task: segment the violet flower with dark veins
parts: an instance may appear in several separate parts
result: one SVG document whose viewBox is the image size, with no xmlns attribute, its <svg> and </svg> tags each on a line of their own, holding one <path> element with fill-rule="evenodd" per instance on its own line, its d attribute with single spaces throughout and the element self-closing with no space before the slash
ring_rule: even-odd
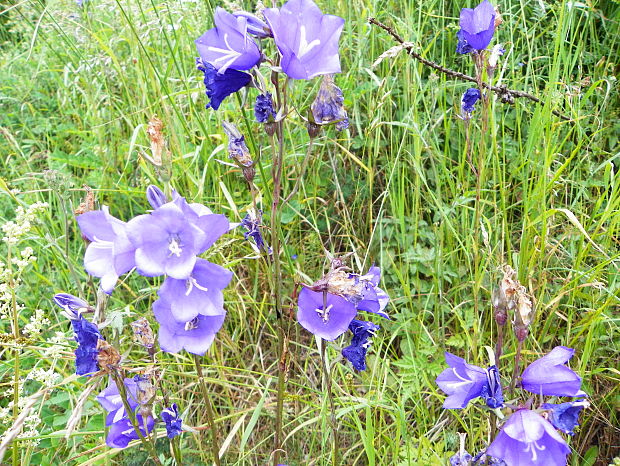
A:
<svg viewBox="0 0 620 466">
<path fill-rule="evenodd" d="M 316 292 L 304 287 L 299 295 L 297 318 L 300 325 L 315 335 L 327 340 L 334 340 L 344 333 L 348 328 L 357 313 L 355 305 L 346 299 L 340 296 L 325 292 Z"/>
<path fill-rule="evenodd" d="M 371 343 L 371 339 L 380 327 L 371 322 L 356 320 L 355 319 L 350 322 L 349 329 L 353 334 L 353 336 L 350 345 L 342 349 L 342 355 L 351 362 L 355 370 L 360 371 L 366 370 L 366 355 Z"/>
<path fill-rule="evenodd" d="M 542 417 L 533 411 L 526 409 L 520 409 L 510 416 L 495 439 L 485 452 L 489 455 L 502 460 L 509 465 L 552 466 L 566 466 L 566 457 L 571 452 L 567 444 L 552 425 Z"/>
<path fill-rule="evenodd" d="M 252 78 L 249 74 L 239 71 L 233 69 L 229 69 L 225 72 L 220 74 L 215 67 L 208 63 L 204 62 L 200 58 L 196 58 L 196 68 L 204 74 L 204 84 L 206 88 L 206 94 L 210 101 L 205 108 L 213 108 L 213 110 L 218 110 L 223 100 L 232 94 L 238 91 L 249 84 Z"/>
<path fill-rule="evenodd" d="M 89 274 L 101 279 L 100 286 L 105 293 L 111 294 L 120 275 L 129 271 L 136 265 L 134 257 L 135 247 L 129 239 L 127 231 L 127 224 L 109 214 L 108 206 L 103 206 L 101 210 L 87 212 L 77 217 L 77 221 L 83 235 L 91 242 L 87 247 L 84 257 L 84 267 Z"/>
<path fill-rule="evenodd" d="M 483 388 L 480 396 L 484 399 L 489 408 L 494 409 L 503 407 L 504 401 L 499 372 L 496 366 L 494 365 L 486 369 L 487 377 L 487 382 Z"/>
<path fill-rule="evenodd" d="M 290 0 L 280 8 L 271 8 L 263 10 L 264 16 L 273 34 L 276 45 L 282 55 L 280 65 L 283 70 L 291 79 L 311 79 L 319 75 L 330 74 L 341 72 L 338 44 L 344 23 L 344 19 L 334 15 L 324 15 L 312 0 Z"/>
<path fill-rule="evenodd" d="M 459 39 L 464 41 L 472 48 L 479 51 L 486 49 L 493 37 L 495 29 L 495 10 L 492 4 L 488 0 L 484 0 L 474 9 L 465 8 L 461 9 L 459 26 L 461 27 Z M 465 46 L 461 44 L 460 49 L 465 51 Z M 457 44 L 457 52 L 460 48 Z"/>
<path fill-rule="evenodd" d="M 522 373 L 521 385 L 523 389 L 538 395 L 553 396 L 575 396 L 586 395 L 581 389 L 581 378 L 573 371 L 565 365 L 576 350 L 562 346 L 557 346 L 551 352 L 530 364 Z"/>
<path fill-rule="evenodd" d="M 209 30 L 195 41 L 199 54 L 203 62 L 211 64 L 219 74 L 224 74 L 229 68 L 233 70 L 249 70 L 260 61 L 261 53 L 256 43 L 248 34 L 248 21 L 246 17 L 233 15 L 217 6 L 214 16 L 215 27 Z"/>
</svg>

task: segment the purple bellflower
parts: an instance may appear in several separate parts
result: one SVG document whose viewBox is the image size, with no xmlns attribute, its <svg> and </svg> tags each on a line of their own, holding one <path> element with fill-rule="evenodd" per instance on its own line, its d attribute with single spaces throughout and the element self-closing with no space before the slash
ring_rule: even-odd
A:
<svg viewBox="0 0 620 466">
<path fill-rule="evenodd" d="M 460 54 L 465 54 L 470 53 L 474 51 L 473 47 L 470 46 L 464 38 L 462 29 L 457 32 L 457 41 L 456 52 Z"/>
<path fill-rule="evenodd" d="M 554 466 L 566 466 L 566 456 L 570 453 L 570 449 L 564 440 L 550 423 L 533 411 L 526 409 L 521 409 L 512 414 L 505 423 L 501 431 L 486 451 L 487 454 L 504 461 L 509 465 Z"/>
<path fill-rule="evenodd" d="M 564 364 L 569 360 L 573 355 L 576 350 L 562 346 L 557 346 L 551 352 L 530 364 L 522 373 L 521 385 L 523 389 L 535 394 L 550 396 L 577 396 L 585 394 L 580 390 L 581 384 L 581 378 L 573 371 Z"/>
<path fill-rule="evenodd" d="M 469 53 L 467 46 L 479 51 L 486 49 L 493 37 L 495 28 L 495 10 L 492 4 L 488 0 L 484 0 L 475 9 L 465 8 L 462 9 L 460 15 L 460 29 L 458 37 L 457 52 L 462 53 Z"/>
<path fill-rule="evenodd" d="M 297 318 L 301 326 L 315 335 L 327 340 L 334 340 L 346 331 L 356 315 L 357 312 L 354 304 L 342 297 L 330 293 L 316 292 L 304 287 L 299 295 Z"/>
<path fill-rule="evenodd" d="M 247 33 L 255 36 L 259 38 L 263 38 L 274 37 L 268 25 L 260 18 L 256 15 L 245 11 L 237 11 L 232 13 L 236 17 L 244 17 L 247 21 Z"/>
<path fill-rule="evenodd" d="M 64 293 L 54 295 L 53 301 L 64 310 L 63 314 L 69 318 L 74 332 L 74 338 L 78 343 L 78 347 L 75 351 L 76 361 L 75 359 L 76 374 L 89 376 L 99 371 L 98 357 L 99 353 L 98 347 L 99 341 L 103 339 L 98 329 L 97 325 L 85 319 L 81 313 L 87 310 L 92 310 L 92 307 L 85 301 L 77 297 Z"/>
<path fill-rule="evenodd" d="M 360 371 L 366 370 L 366 357 L 367 351 L 371 343 L 371 339 L 380 327 L 370 322 L 355 320 L 354 318 L 349 325 L 349 329 L 353 334 L 352 340 L 350 345 L 342 349 L 342 355 L 351 362 L 355 370 Z"/>
<path fill-rule="evenodd" d="M 466 407 L 470 400 L 480 397 L 484 388 L 487 383 L 487 372 L 483 369 L 477 366 L 466 363 L 465 360 L 446 351 L 445 360 L 449 367 L 446 369 L 437 377 L 436 382 L 440 389 L 446 393 L 448 397 L 444 402 L 443 407 L 447 409 L 461 409 Z"/>
<path fill-rule="evenodd" d="M 160 324 L 159 335 L 159 340 L 160 346 L 163 351 L 174 353 L 178 353 L 183 349 L 191 353 L 199 355 L 204 355 L 211 345 L 217 332 L 221 327 L 225 318 L 225 314 L 215 315 L 215 316 L 199 314 L 193 319 L 184 323 L 179 323 L 175 318 L 172 311 L 172 304 L 161 297 L 153 303 L 153 311 L 157 320 Z"/>
<path fill-rule="evenodd" d="M 248 21 L 246 17 L 233 15 L 218 7 L 215 12 L 214 17 L 215 27 L 209 30 L 195 41 L 199 54 L 203 62 L 211 64 L 219 74 L 224 74 L 229 68 L 233 70 L 249 70 L 260 61 L 261 55 L 259 48 L 252 38 L 248 34 Z"/>
<path fill-rule="evenodd" d="M 206 90 L 206 95 L 210 99 L 205 108 L 213 108 L 213 110 L 218 110 L 222 102 L 230 95 L 238 91 L 249 84 L 252 78 L 249 74 L 239 71 L 233 69 L 229 69 L 225 72 L 220 74 L 214 66 L 197 58 L 196 63 L 197 69 L 204 73 L 204 83 Z"/>
<path fill-rule="evenodd" d="M 166 203 L 149 214 L 137 216 L 127 224 L 127 231 L 135 248 L 135 262 L 139 273 L 145 276 L 150 277 L 166 274 L 171 277 L 181 280 L 188 279 L 196 263 L 196 256 L 206 250 L 223 234 L 229 230 L 229 223 L 225 216 L 212 214 L 198 215 L 193 208 L 182 197 L 172 202 Z"/>
<path fill-rule="evenodd" d="M 103 291 L 109 294 L 113 291 L 119 276 L 131 270 L 135 265 L 134 254 L 136 249 L 128 237 L 127 224 L 109 214 L 108 206 L 103 206 L 101 210 L 87 212 L 77 217 L 77 221 L 83 235 L 91 242 L 87 247 L 84 258 L 84 267 L 89 274 L 102 279 L 100 285 Z"/>
<path fill-rule="evenodd" d="M 323 79 L 320 88 L 314 101 L 311 106 L 312 115 L 316 124 L 323 125 L 329 124 L 335 122 L 335 127 L 337 131 L 341 131 L 349 127 L 349 121 L 347 113 L 344 107 L 344 98 L 341 89 L 335 83 L 332 75 L 326 75 Z"/>
<path fill-rule="evenodd" d="M 349 276 L 353 278 L 362 286 L 359 296 L 351 296 L 349 299 L 356 304 L 357 310 L 374 313 L 386 319 L 389 319 L 388 314 L 384 312 L 389 302 L 389 297 L 385 291 L 378 287 L 381 275 L 381 269 L 373 264 L 365 275 L 361 276 L 353 274 Z"/>
<path fill-rule="evenodd" d="M 256 99 L 254 110 L 255 117 L 258 123 L 267 123 L 271 120 L 272 122 L 276 117 L 276 113 L 273 107 L 273 102 L 271 93 L 267 92 L 266 94 L 259 94 Z"/>
<path fill-rule="evenodd" d="M 341 72 L 338 47 L 338 43 L 344 24 L 344 19 L 334 15 L 324 15 L 312 0 L 290 0 L 279 9 L 274 8 L 264 9 L 264 16 L 273 34 L 275 42 L 282 56 L 280 65 L 285 73 L 292 79 L 311 79 L 319 75 L 330 74 Z"/>
<path fill-rule="evenodd" d="M 165 424 L 168 438 L 172 439 L 182 433 L 182 420 L 180 417 L 177 404 L 173 403 L 171 407 L 162 410 L 160 416 Z"/>
<path fill-rule="evenodd" d="M 469 88 L 463 93 L 461 101 L 461 106 L 463 114 L 470 114 L 474 111 L 476 102 L 481 98 L 481 93 L 479 89 L 475 88 Z"/>
<path fill-rule="evenodd" d="M 486 369 L 487 379 L 487 384 L 482 388 L 481 396 L 485 401 L 488 407 L 492 409 L 503 407 L 504 401 L 498 368 L 494 365 Z"/>
<path fill-rule="evenodd" d="M 125 448 L 131 440 L 136 440 L 139 438 L 126 412 L 118 387 L 114 381 L 110 380 L 109 386 L 97 396 L 97 400 L 108 413 L 106 420 L 106 424 L 109 428 L 108 434 L 106 438 L 106 444 L 112 448 Z M 139 404 L 137 400 L 137 384 L 132 378 L 125 378 L 124 383 L 130 408 L 135 412 Z M 154 428 L 154 420 L 150 415 L 146 419 L 146 430 L 145 427 L 145 420 L 140 414 L 136 414 L 136 419 L 142 435 L 146 435 Z"/>
<path fill-rule="evenodd" d="M 204 259 L 198 258 L 193 270 L 188 278 L 183 280 L 167 277 L 158 292 L 159 297 L 170 304 L 170 311 L 176 323 L 184 324 L 194 319 L 200 315 L 207 316 L 217 316 L 225 314 L 222 290 L 227 286 L 232 278 L 232 272 L 218 265 L 212 263 Z"/>
<path fill-rule="evenodd" d="M 567 434 L 571 435 L 575 434 L 574 430 L 578 423 L 580 411 L 589 405 L 587 401 L 573 401 L 559 404 L 547 403 L 544 404 L 540 407 L 548 410 L 548 419 L 555 428 Z"/>
</svg>

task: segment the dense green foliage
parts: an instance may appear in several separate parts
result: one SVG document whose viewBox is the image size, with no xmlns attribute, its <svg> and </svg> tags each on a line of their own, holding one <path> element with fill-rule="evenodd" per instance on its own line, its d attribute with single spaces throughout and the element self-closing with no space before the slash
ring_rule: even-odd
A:
<svg viewBox="0 0 620 466">
<path fill-rule="evenodd" d="M 468 451 L 479 451 L 489 442 L 489 418 L 477 405 L 460 412 L 442 410 L 443 395 L 433 382 L 444 366 L 445 349 L 483 366 L 495 339 L 490 297 L 504 264 L 511 264 L 533 298 L 536 313 L 524 351 L 527 362 L 561 343 L 577 350 L 570 366 L 582 375 L 592 406 L 584 412 L 578 433 L 571 440 L 571 464 L 608 464 L 618 455 L 620 259 L 619 92 L 616 76 L 619 70 L 620 5 L 613 1 L 568 2 L 508 0 L 499 3 L 504 22 L 495 37 L 507 50 L 496 73 L 503 84 L 541 97 L 543 106 L 519 98 L 513 106 L 492 100 L 489 131 L 481 138 L 475 117 L 470 126 L 472 160 L 483 172 L 480 190 L 468 161 L 465 124 L 457 118 L 461 95 L 468 84 L 430 70 L 403 53 L 372 63 L 394 44 L 388 34 L 366 22 L 372 15 L 393 27 L 426 58 L 472 75 L 469 58 L 454 54 L 459 11 L 463 4 L 442 0 L 336 0 L 318 2 L 323 10 L 347 19 L 341 42 L 342 75 L 337 76 L 352 123 L 349 132 L 324 131 L 316 143 L 298 195 L 283 212 L 286 309 L 294 316 L 294 282 L 313 282 L 329 268 L 328 254 L 353 253 L 351 267 L 361 272 L 374 262 L 384 268 L 392 321 L 382 321 L 363 374 L 338 361 L 333 371 L 343 464 L 443 464 L 458 447 L 458 432 L 467 432 Z M 143 189 L 159 179 L 142 154 L 150 153 L 145 124 L 156 113 L 165 123 L 174 168 L 173 185 L 180 192 L 239 222 L 252 200 L 240 171 L 228 164 L 222 120 L 251 129 L 254 153 L 261 152 L 261 169 L 255 180 L 268 210 L 271 187 L 269 138 L 256 125 L 242 126 L 244 114 L 251 120 L 252 89 L 242 103 L 230 97 L 217 112 L 206 110 L 202 78 L 195 68 L 194 39 L 211 26 L 211 0 L 90 0 L 80 9 L 70 0 L 2 0 L 0 10 L 0 224 L 12 219 L 17 206 L 45 200 L 50 206 L 26 240 L 38 258 L 25 272 L 18 292 L 21 324 L 26 325 L 35 309 L 43 309 L 51 324 L 27 343 L 18 364 L 22 379 L 34 368 L 53 368 L 62 378 L 37 406 L 41 417 L 39 445 L 20 448 L 21 464 L 144 464 L 140 444 L 123 451 L 107 449 L 103 442 L 104 414 L 91 394 L 78 427 L 66 441 L 62 432 L 87 381 L 73 375 L 72 341 L 60 360 L 45 355 L 55 331 L 70 335 L 67 320 L 54 308 L 50 297 L 62 291 L 95 299 L 94 286 L 82 268 L 84 245 L 72 213 L 84 196 L 83 185 L 91 186 L 99 205 L 109 205 L 113 215 L 126 220 L 148 208 Z M 208 254 L 236 274 L 225 293 L 228 317 L 205 361 L 208 384 L 213 393 L 226 465 L 267 465 L 273 444 L 277 340 L 266 269 L 238 230 L 222 238 Z M 284 427 L 287 465 L 329 464 L 329 410 L 321 389 L 321 365 L 313 337 L 293 322 Z M 187 464 L 204 464 L 211 455 L 192 357 L 160 353 L 165 389 L 197 431 L 180 437 Z M 141 368 L 148 364 L 148 355 L 132 341 L 129 322 L 149 311 L 158 282 L 133 274 L 117 288 L 108 303 L 108 323 L 113 342 L 123 349 L 125 367 Z M 308 140 L 305 124 L 293 113 L 285 162 L 284 193 L 290 192 L 298 176 Z M 14 371 L 10 321 L 0 321 L 0 407 L 9 402 L 1 393 L 13 383 Z M 293 83 L 292 99 L 301 112 L 309 106 L 319 85 L 316 81 Z M 509 336 L 502 364 L 510 368 L 517 342 Z M 36 393 L 41 384 L 26 380 L 24 394 Z M 337 359 L 342 342 L 331 344 L 330 358 Z M 551 113 L 554 109 L 570 117 L 566 122 Z M 167 456 L 168 443 L 157 444 Z M 12 423 L 4 419 L 0 432 Z"/>
</svg>

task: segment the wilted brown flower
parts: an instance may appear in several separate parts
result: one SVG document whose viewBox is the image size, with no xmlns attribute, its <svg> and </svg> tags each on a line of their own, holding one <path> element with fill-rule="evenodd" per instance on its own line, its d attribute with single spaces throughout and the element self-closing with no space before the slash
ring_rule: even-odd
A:
<svg viewBox="0 0 620 466">
<path fill-rule="evenodd" d="M 135 321 L 130 324 L 132 328 L 134 336 L 134 340 L 139 344 L 150 350 L 154 347 L 155 338 L 154 333 L 150 326 L 148 320 L 143 317 Z"/>
<path fill-rule="evenodd" d="M 98 356 L 97 357 L 98 364 L 102 372 L 109 373 L 116 369 L 121 360 L 121 356 L 119 352 L 111 345 L 104 340 L 99 338 L 97 345 Z"/>
<path fill-rule="evenodd" d="M 94 199 L 94 195 L 91 188 L 86 185 L 83 186 L 85 194 L 83 201 L 79 205 L 74 211 L 74 213 L 76 216 L 95 210 Z"/>
<path fill-rule="evenodd" d="M 155 115 L 149 120 L 147 131 L 151 144 L 151 157 L 149 158 L 150 162 L 159 167 L 163 166 L 163 159 L 166 149 L 166 142 L 163 133 L 164 123 Z"/>
</svg>

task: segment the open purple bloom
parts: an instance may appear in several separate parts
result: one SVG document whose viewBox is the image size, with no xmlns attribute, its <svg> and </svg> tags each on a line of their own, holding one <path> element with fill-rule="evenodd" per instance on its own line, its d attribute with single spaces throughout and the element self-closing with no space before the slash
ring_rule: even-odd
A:
<svg viewBox="0 0 620 466">
<path fill-rule="evenodd" d="M 178 353 L 183 349 L 191 353 L 199 355 L 204 355 L 211 345 L 225 318 L 225 314 L 211 316 L 207 316 L 200 314 L 191 320 L 184 323 L 179 323 L 175 318 L 172 312 L 172 304 L 166 300 L 161 298 L 153 303 L 153 311 L 157 320 L 160 324 L 159 335 L 159 340 L 160 346 L 163 351 L 174 353 Z"/>
<path fill-rule="evenodd" d="M 229 68 L 225 73 L 218 73 L 216 68 L 212 65 L 203 61 L 197 57 L 196 62 L 197 69 L 204 73 L 204 84 L 206 88 L 206 94 L 209 99 L 209 103 L 205 107 L 217 110 L 220 106 L 222 101 L 232 94 L 238 91 L 249 84 L 252 78 L 249 74 Z"/>
<path fill-rule="evenodd" d="M 130 238 L 135 247 L 135 262 L 139 273 L 148 277 L 157 276 L 165 274 L 173 278 L 183 280 L 189 277 L 196 262 L 196 256 L 206 250 L 223 234 L 229 229 L 229 223 L 225 216 L 212 214 L 198 215 L 194 210 L 182 197 L 172 202 L 166 203 L 149 214 L 137 216 L 127 224 L 127 231 Z"/>
<path fill-rule="evenodd" d="M 214 316 L 225 314 L 222 290 L 228 285 L 232 277 L 232 272 L 220 266 L 203 259 L 198 258 L 189 278 L 183 280 L 167 277 L 157 294 L 170 304 L 170 311 L 175 321 L 182 324 L 192 320 L 199 315 Z"/>
<path fill-rule="evenodd" d="M 355 303 L 358 310 L 374 313 L 384 318 L 389 319 L 388 313 L 383 312 L 389 302 L 389 296 L 382 289 L 378 287 L 381 275 L 381 269 L 373 265 L 364 276 L 356 276 L 359 282 L 363 284 L 362 290 L 359 296 L 350 298 Z"/>
<path fill-rule="evenodd" d="M 460 15 L 460 26 L 461 28 L 459 40 L 463 40 L 475 50 L 484 50 L 489 44 L 493 37 L 495 28 L 495 10 L 492 4 L 488 0 L 484 0 L 475 9 L 465 8 L 462 9 Z M 459 50 L 457 45 L 457 51 Z"/>
<path fill-rule="evenodd" d="M 272 8 L 264 10 L 264 15 L 273 33 L 275 42 L 282 56 L 280 64 L 283 70 L 291 79 L 311 79 L 319 75 L 337 73 L 341 71 L 338 48 L 338 44 L 344 23 L 344 19 L 334 15 L 324 15 L 312 0 L 290 0 L 279 9 Z"/>
<path fill-rule="evenodd" d="M 78 347 L 75 351 L 76 361 L 75 359 L 76 374 L 90 376 L 99 370 L 98 357 L 98 341 L 102 338 L 97 326 L 80 315 L 77 319 L 70 320 L 74 331 L 75 339 L 78 343 Z"/>
<path fill-rule="evenodd" d="M 487 406 L 493 409 L 503 407 L 504 401 L 498 368 L 494 365 L 486 369 L 487 377 L 487 382 L 483 388 L 480 396 L 485 400 Z"/>
<path fill-rule="evenodd" d="M 465 408 L 470 400 L 480 397 L 487 384 L 487 371 L 477 366 L 466 363 L 465 360 L 446 351 L 445 360 L 449 367 L 446 369 L 437 377 L 436 382 L 440 389 L 446 393 L 448 397 L 444 402 L 443 407 L 449 409 L 460 409 Z"/>
<path fill-rule="evenodd" d="M 276 113 L 273 107 L 272 94 L 268 92 L 265 94 L 260 94 L 257 96 L 254 111 L 257 122 L 262 123 L 267 123 L 274 120 L 276 116 Z"/>
<path fill-rule="evenodd" d="M 334 123 L 337 131 L 341 131 L 349 127 L 348 115 L 344 107 L 344 98 L 341 89 L 335 83 L 332 75 L 327 75 L 323 77 L 320 88 L 314 101 L 311 106 L 312 115 L 316 124 L 324 125 Z"/>
<path fill-rule="evenodd" d="M 549 410 L 548 419 L 555 428 L 567 434 L 571 435 L 575 434 L 574 429 L 579 423 L 578 419 L 581 411 L 583 409 L 589 405 L 587 401 L 580 400 L 578 401 L 567 402 L 558 404 L 548 403 L 543 404 L 541 408 Z"/>
<path fill-rule="evenodd" d="M 215 27 L 209 30 L 195 41 L 196 47 L 203 62 L 211 64 L 221 74 L 225 73 L 229 68 L 235 70 L 248 70 L 254 66 L 260 61 L 261 55 L 259 48 L 252 38 L 247 34 L 248 30 L 247 18 L 240 16 L 235 16 L 218 7 L 215 12 L 214 17 Z"/>
<path fill-rule="evenodd" d="M 110 294 L 113 290 L 119 276 L 131 270 L 135 265 L 134 254 L 135 248 L 127 236 L 127 224 L 109 214 L 108 206 L 103 206 L 101 210 L 91 211 L 78 216 L 77 221 L 83 235 L 91 242 L 87 247 L 84 258 L 84 267 L 89 274 L 102 279 L 100 285 L 104 292 Z"/>
<path fill-rule="evenodd" d="M 301 326 L 315 335 L 327 340 L 333 340 L 337 338 L 345 332 L 354 318 L 357 312 L 354 304 L 342 297 L 330 293 L 316 292 L 304 287 L 299 295 L 297 318 Z"/>
<path fill-rule="evenodd" d="M 274 37 L 268 25 L 260 18 L 256 15 L 245 11 L 237 11 L 232 13 L 234 17 L 244 17 L 247 21 L 247 33 L 255 36 L 259 38 L 263 38 Z"/>
<path fill-rule="evenodd" d="M 350 322 L 349 329 L 353 334 L 353 336 L 350 345 L 342 349 L 342 355 L 351 362 L 354 368 L 358 371 L 366 370 L 366 357 L 367 351 L 371 343 L 371 339 L 380 327 L 370 322 L 355 320 L 355 319 Z"/>
<path fill-rule="evenodd" d="M 168 438 L 172 439 L 182 433 L 182 420 L 180 417 L 178 407 L 174 402 L 170 408 L 163 409 L 160 415 L 165 424 Z"/>
<path fill-rule="evenodd" d="M 106 424 L 109 428 L 108 434 L 106 438 L 106 443 L 109 447 L 116 448 L 125 448 L 131 440 L 136 440 L 139 438 L 130 420 L 126 411 L 118 388 L 114 380 L 110 380 L 109 386 L 97 396 L 97 400 L 108 413 L 106 420 Z M 137 400 L 137 384 L 133 379 L 125 378 L 124 383 L 129 405 L 134 412 L 139 404 Z M 145 435 L 153 429 L 154 425 L 154 420 L 150 415 L 145 419 L 138 413 L 136 419 L 142 434 Z"/>
<path fill-rule="evenodd" d="M 522 388 L 532 393 L 541 395 L 552 396 L 578 396 L 584 393 L 580 390 L 581 384 L 581 378 L 573 371 L 564 364 L 573 356 L 575 350 L 562 346 L 557 346 L 548 354 L 533 362 L 523 371 L 521 383 Z"/>
<path fill-rule="evenodd" d="M 566 456 L 570 453 L 570 449 L 564 440 L 550 423 L 533 411 L 525 409 L 521 409 L 512 414 L 486 452 L 489 455 L 504 461 L 509 465 L 556 466 L 566 466 Z"/>
<path fill-rule="evenodd" d="M 473 112 L 477 101 L 481 98 L 481 94 L 479 89 L 475 88 L 469 88 L 463 93 L 461 101 L 461 106 L 463 113 L 468 114 Z"/>
</svg>

